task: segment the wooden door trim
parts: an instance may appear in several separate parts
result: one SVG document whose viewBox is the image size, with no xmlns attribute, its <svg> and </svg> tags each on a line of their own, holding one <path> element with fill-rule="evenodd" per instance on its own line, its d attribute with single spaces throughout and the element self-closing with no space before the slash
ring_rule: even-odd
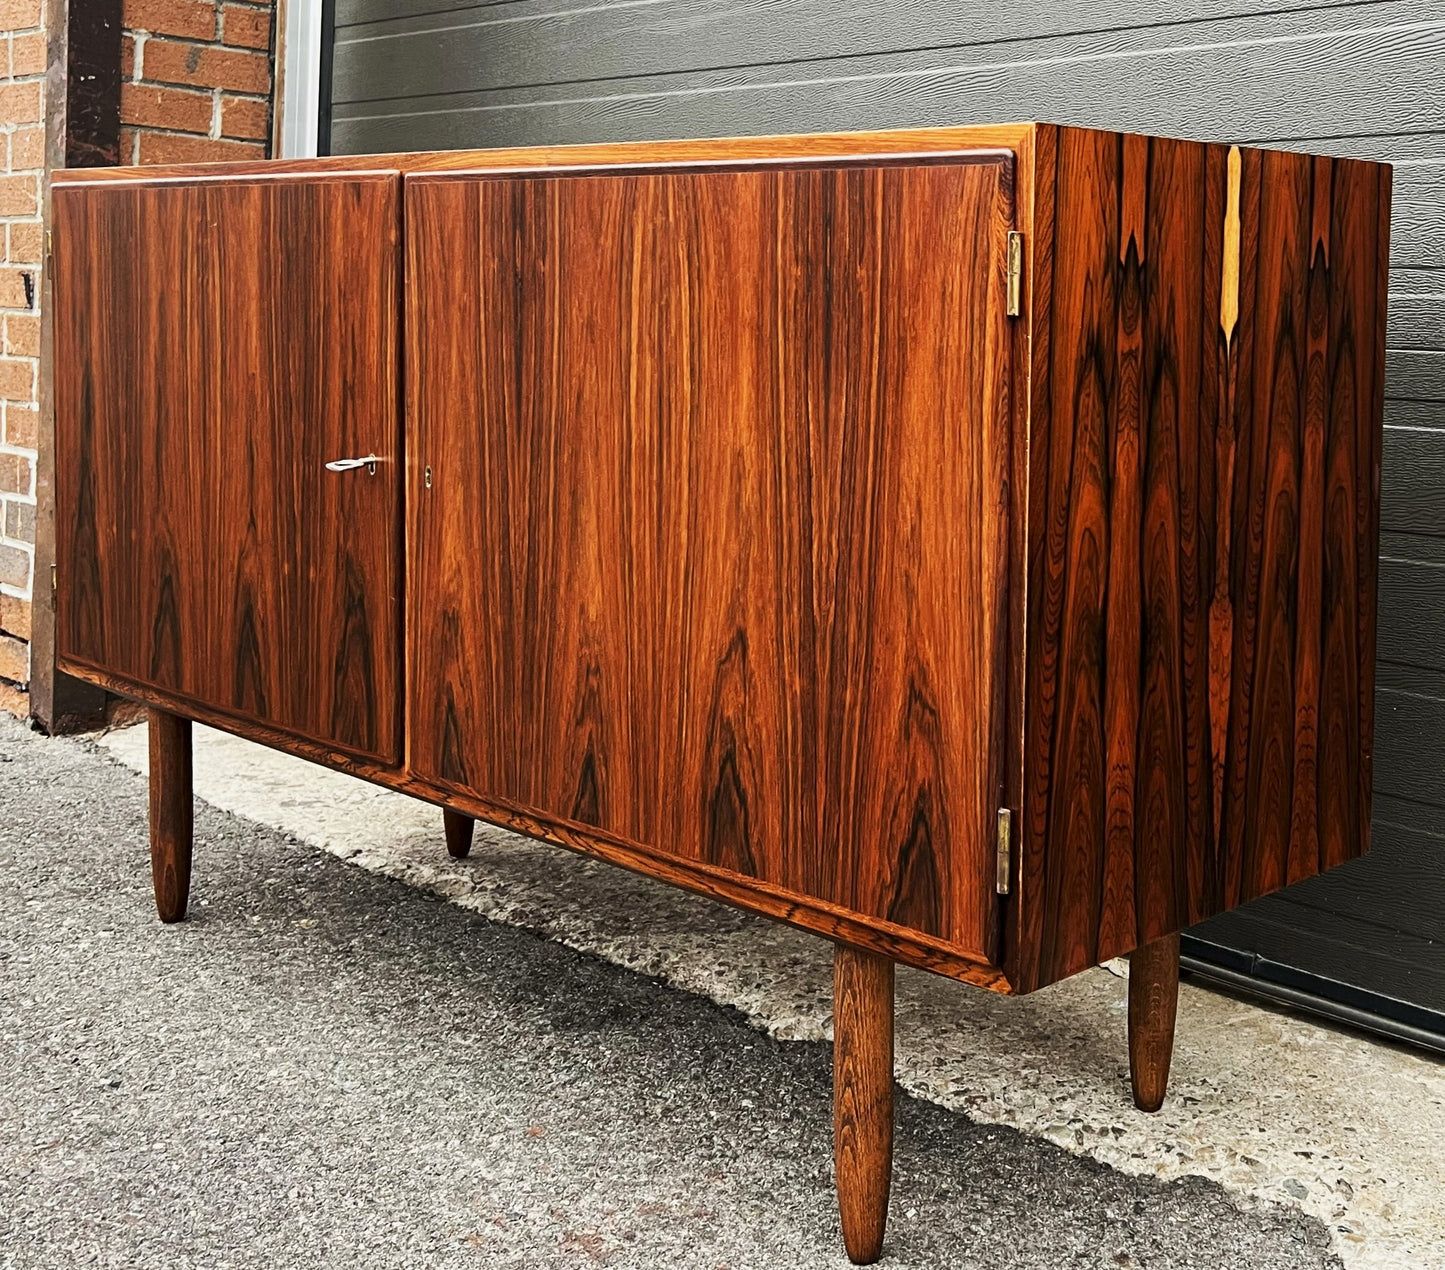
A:
<svg viewBox="0 0 1445 1270">
<path fill-rule="evenodd" d="M 186 716 L 234 734 L 249 737 L 252 729 L 275 736 L 276 740 L 267 744 L 299 754 L 317 748 L 343 756 L 347 762 L 371 764 L 381 770 L 400 770 L 401 758 L 389 764 L 385 755 L 331 742 L 323 742 L 310 735 L 280 726 L 262 723 L 251 716 L 121 675 L 69 653 L 59 653 L 56 660 L 57 668 L 72 677 L 143 704 Z"/>
<path fill-rule="evenodd" d="M 862 150 L 855 152 L 748 157 L 717 156 L 670 159 L 638 159 L 632 162 L 583 162 L 572 164 L 485 166 L 439 170 L 408 170 L 404 175 L 407 182 L 444 183 L 454 181 L 573 178 L 705 174 L 849 168 L 929 167 L 942 165 L 997 164 L 1009 170 L 1007 182 L 1011 189 L 1016 153 L 1012 148 L 965 147 L 907 152 Z"/>
<path fill-rule="evenodd" d="M 157 188 L 222 184 L 297 183 L 312 180 L 323 182 L 388 180 L 400 177 L 403 170 L 394 166 L 362 166 L 351 168 L 286 167 L 280 170 L 237 164 L 222 171 L 212 170 L 212 165 L 197 164 L 193 173 L 182 167 L 160 169 L 153 174 L 151 169 L 127 169 L 132 175 L 123 183 L 129 188 Z M 66 174 L 56 173 L 55 190 L 84 189 L 115 185 L 115 178 L 94 170 L 81 170 L 83 175 L 61 179 Z"/>
<path fill-rule="evenodd" d="M 48 49 L 46 82 L 57 87 L 45 95 L 45 177 L 58 176 L 61 171 L 120 162 L 121 53 L 123 18 L 121 0 L 58 0 L 47 7 Z M 36 271 L 40 284 L 40 353 L 37 383 L 38 437 L 35 478 L 36 516 L 31 592 L 29 715 L 47 734 L 77 731 L 104 719 L 106 699 L 93 685 L 61 674 L 56 665 L 56 615 L 51 579 L 56 543 L 54 483 L 55 475 L 53 392 L 53 312 L 50 263 L 44 260 Z M 52 219 L 48 183 L 42 181 L 42 229 L 47 241 Z"/>
</svg>

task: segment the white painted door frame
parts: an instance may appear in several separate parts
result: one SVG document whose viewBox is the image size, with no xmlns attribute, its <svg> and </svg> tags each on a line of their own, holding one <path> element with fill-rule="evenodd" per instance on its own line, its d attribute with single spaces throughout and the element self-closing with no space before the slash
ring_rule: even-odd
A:
<svg viewBox="0 0 1445 1270">
<path fill-rule="evenodd" d="M 278 27 L 282 34 L 277 106 L 280 119 L 277 133 L 278 157 L 289 158 L 313 157 L 317 155 L 322 56 L 322 0 L 279 0 Z"/>
</svg>

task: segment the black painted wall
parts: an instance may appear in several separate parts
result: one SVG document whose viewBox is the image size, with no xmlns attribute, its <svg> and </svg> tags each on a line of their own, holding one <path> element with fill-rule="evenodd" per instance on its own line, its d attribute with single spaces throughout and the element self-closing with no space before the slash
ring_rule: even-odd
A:
<svg viewBox="0 0 1445 1270">
<path fill-rule="evenodd" d="M 945 0 L 839 4 L 837 0 L 659 0 L 581 7 L 572 0 L 335 0 L 331 143 L 337 153 L 931 125 L 1033 118 L 1190 137 L 1261 143 L 1396 162 L 1384 484 L 1374 851 L 1368 859 L 1212 922 L 1199 932 L 1211 940 L 1445 1013 L 1445 2 L 1331 3 L 1327 0 L 1072 0 L 968 6 Z"/>
</svg>

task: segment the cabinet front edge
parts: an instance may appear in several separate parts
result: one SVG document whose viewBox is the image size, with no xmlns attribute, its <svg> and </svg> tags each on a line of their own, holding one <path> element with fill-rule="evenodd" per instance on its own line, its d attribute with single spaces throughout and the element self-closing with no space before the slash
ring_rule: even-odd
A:
<svg viewBox="0 0 1445 1270">
<path fill-rule="evenodd" d="M 883 920 L 872 918 L 702 862 L 668 855 L 570 823 L 540 818 L 530 812 L 417 777 L 401 765 L 392 766 L 200 703 L 63 656 L 58 666 L 69 674 L 146 705 L 176 713 L 216 729 L 482 820 L 648 876 L 831 940 L 881 953 L 896 961 L 1006 995 L 1016 990 L 999 968 L 952 945 Z"/>
</svg>

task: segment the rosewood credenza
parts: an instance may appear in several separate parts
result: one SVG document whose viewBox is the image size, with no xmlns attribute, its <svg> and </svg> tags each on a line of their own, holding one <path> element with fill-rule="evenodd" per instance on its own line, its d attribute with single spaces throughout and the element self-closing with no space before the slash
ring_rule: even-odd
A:
<svg viewBox="0 0 1445 1270">
<path fill-rule="evenodd" d="M 835 1144 L 844 1240 L 856 1262 L 880 1254 L 892 1157 L 892 967 L 902 961 L 1001 992 L 1025 992 L 1132 952 L 1129 1024 L 1136 1101 L 1153 1110 L 1165 1096 L 1182 927 L 1360 855 L 1368 844 L 1390 170 L 1383 165 L 1034 124 L 942 130 L 59 172 L 52 190 L 58 665 L 150 706 L 152 857 L 161 918 L 184 915 L 191 853 L 190 720 L 200 720 L 443 805 L 450 850 L 465 855 L 474 817 L 493 821 L 813 931 L 836 943 Z"/>
</svg>

